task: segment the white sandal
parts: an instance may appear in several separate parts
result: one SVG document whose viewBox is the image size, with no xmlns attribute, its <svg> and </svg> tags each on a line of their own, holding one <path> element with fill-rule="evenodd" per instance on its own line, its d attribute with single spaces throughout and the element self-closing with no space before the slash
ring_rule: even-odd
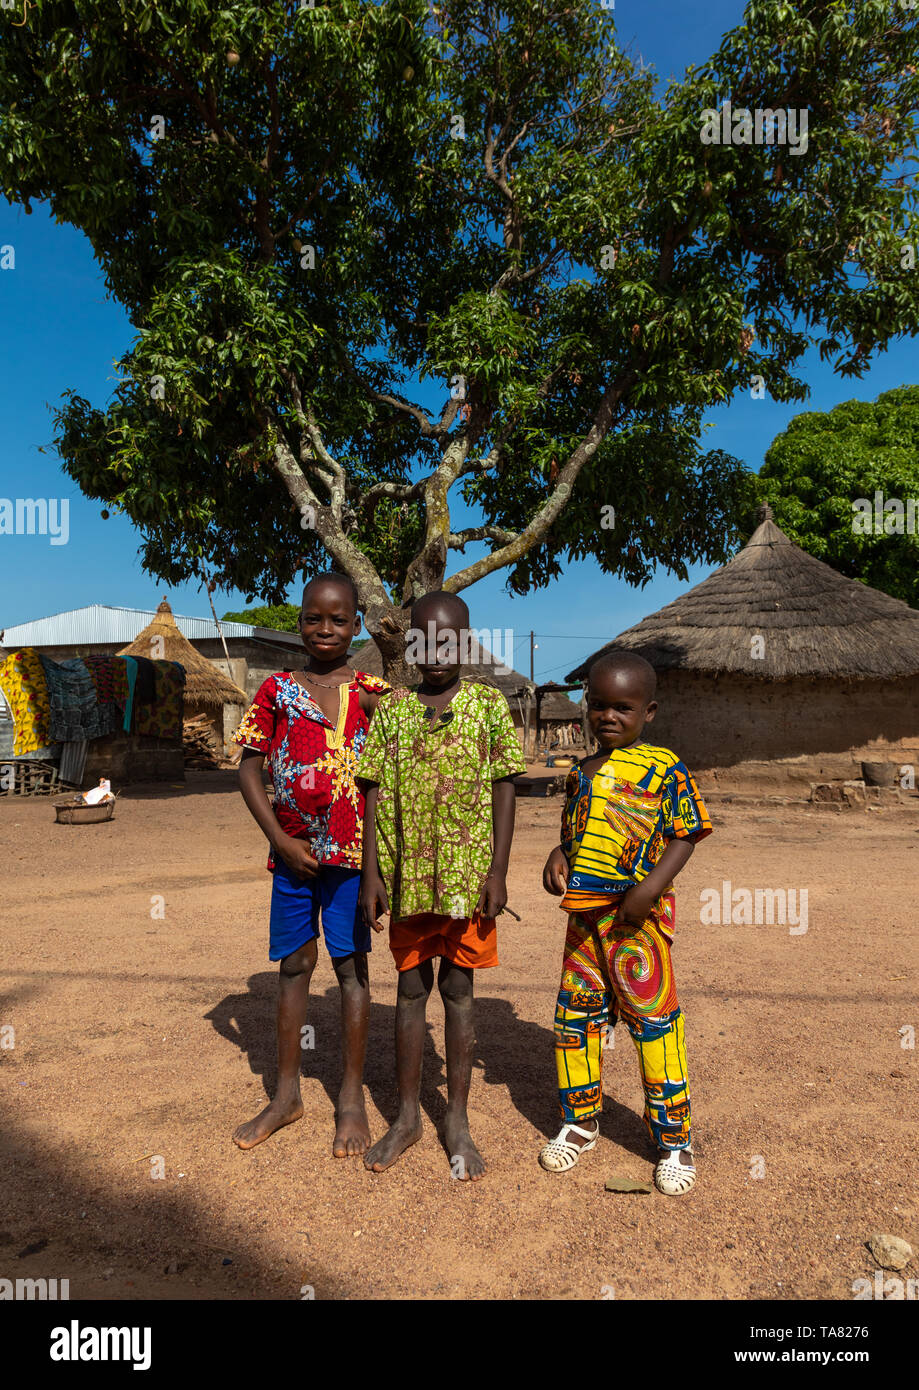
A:
<svg viewBox="0 0 919 1390">
<path fill-rule="evenodd" d="M 544 1146 L 539 1155 L 539 1163 L 544 1169 L 554 1172 L 567 1171 L 575 1165 L 581 1155 L 595 1146 L 599 1137 L 599 1124 L 593 1132 L 567 1122 L 562 1128 L 558 1135 Z M 571 1142 L 567 1137 L 570 1131 L 587 1140 L 581 1146 Z"/>
<path fill-rule="evenodd" d="M 692 1157 L 692 1150 L 690 1149 L 669 1150 L 659 1159 L 654 1172 L 655 1184 L 660 1192 L 666 1195 L 682 1195 L 690 1190 L 695 1183 L 696 1173 L 694 1165 L 683 1165 L 679 1155 L 687 1151 Z"/>
</svg>

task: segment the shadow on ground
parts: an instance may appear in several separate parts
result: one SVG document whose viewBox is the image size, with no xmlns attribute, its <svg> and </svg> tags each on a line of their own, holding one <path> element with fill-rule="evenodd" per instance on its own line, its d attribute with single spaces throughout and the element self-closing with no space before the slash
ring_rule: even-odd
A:
<svg viewBox="0 0 919 1390">
<path fill-rule="evenodd" d="M 546 1137 L 556 1134 L 560 1125 L 555 1086 L 553 1029 L 519 1018 L 508 999 L 480 995 L 476 1000 L 476 1058 L 470 1101 L 475 1108 L 478 1085 L 506 1087 L 510 1106 Z M 266 1099 L 274 1094 L 277 1081 L 276 1040 L 277 973 L 260 972 L 249 977 L 247 992 L 227 995 L 206 1015 L 219 1034 L 242 1050 L 252 1073 L 261 1079 Z M 313 1047 L 304 1048 L 301 1075 L 320 1081 L 334 1109 L 341 1075 L 338 987 L 332 986 L 310 997 L 308 1021 L 313 1027 Z M 371 1002 L 365 1081 L 368 1095 L 388 1124 L 394 1120 L 398 1108 L 395 1077 L 394 1038 L 395 1005 Z M 446 1074 L 441 1042 L 435 1044 L 435 1031 L 442 1040 L 441 1010 L 435 987 L 429 1002 L 421 1097 L 422 1110 L 440 1134 L 446 1107 Z M 606 1095 L 601 1132 L 623 1148 L 645 1159 L 655 1153 L 640 1115 Z M 615 1032 L 629 1052 L 612 1060 L 613 1066 L 636 1065 L 627 1029 L 621 1024 Z M 251 1116 L 239 1115 L 240 1123 Z"/>
<path fill-rule="evenodd" d="M 0 1279 L 68 1279 L 70 1303 L 82 1300 L 291 1299 L 291 1290 L 300 1286 L 296 1267 L 284 1270 L 280 1280 L 277 1258 L 235 1219 L 221 1219 L 201 1210 L 190 1190 L 167 1181 L 141 1183 L 131 1195 L 113 1194 L 110 1182 L 62 1141 L 17 1122 L 12 1107 L 0 1112 L 0 1171 L 3 1175 L 3 1207 L 0 1216 Z M 305 1276 L 326 1299 L 346 1299 L 352 1295 L 336 1275 L 307 1256 Z"/>
</svg>

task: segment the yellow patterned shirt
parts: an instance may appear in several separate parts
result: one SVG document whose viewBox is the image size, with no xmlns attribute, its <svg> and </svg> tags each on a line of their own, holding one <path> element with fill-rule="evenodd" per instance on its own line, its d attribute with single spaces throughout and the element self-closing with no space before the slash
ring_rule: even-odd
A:
<svg viewBox="0 0 919 1390">
<path fill-rule="evenodd" d="M 577 763 L 569 772 L 562 821 L 562 846 L 570 865 L 569 882 L 560 906 L 569 912 L 602 905 L 644 879 L 658 861 L 672 838 L 700 839 L 712 832 L 711 820 L 690 772 L 671 750 L 642 742 L 627 749 L 614 749 L 591 780 Z"/>
</svg>

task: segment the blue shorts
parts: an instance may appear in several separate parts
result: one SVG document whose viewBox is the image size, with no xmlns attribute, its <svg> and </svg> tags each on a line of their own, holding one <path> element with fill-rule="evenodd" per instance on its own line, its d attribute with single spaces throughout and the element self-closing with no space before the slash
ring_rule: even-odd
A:
<svg viewBox="0 0 919 1390">
<path fill-rule="evenodd" d="M 270 939 L 269 960 L 282 960 L 319 935 L 320 916 L 327 949 L 333 958 L 345 957 L 357 952 L 370 952 L 371 934 L 363 919 L 358 900 L 361 875 L 359 871 L 335 866 L 322 866 L 316 878 L 303 878 L 293 873 L 281 859 L 274 865 L 270 913 Z"/>
</svg>

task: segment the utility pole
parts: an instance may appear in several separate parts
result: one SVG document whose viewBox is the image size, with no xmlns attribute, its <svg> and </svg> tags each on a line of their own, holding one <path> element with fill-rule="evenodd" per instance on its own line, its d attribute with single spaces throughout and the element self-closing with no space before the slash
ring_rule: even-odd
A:
<svg viewBox="0 0 919 1390">
<path fill-rule="evenodd" d="M 525 725 L 524 744 L 526 753 L 529 749 L 530 716 L 533 699 L 533 689 L 535 685 L 534 666 L 534 654 L 539 645 L 534 642 L 535 633 L 532 629 L 529 634 L 530 638 L 530 688 L 527 694 L 527 713 Z M 538 716 L 534 735 L 533 754 L 537 751 L 536 746 L 538 739 Z M 538 713 L 538 701 L 537 703 L 537 715 Z"/>
</svg>

